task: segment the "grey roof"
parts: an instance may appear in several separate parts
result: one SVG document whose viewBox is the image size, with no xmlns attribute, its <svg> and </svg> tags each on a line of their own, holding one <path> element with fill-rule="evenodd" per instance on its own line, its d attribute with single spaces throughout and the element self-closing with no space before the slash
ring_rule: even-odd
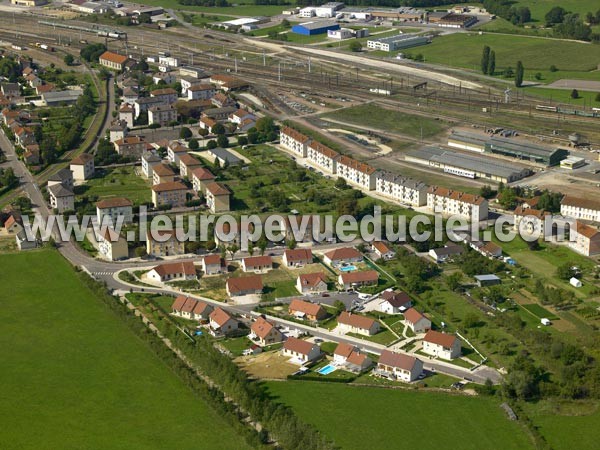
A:
<svg viewBox="0 0 600 450">
<path fill-rule="evenodd" d="M 386 181 L 401 185 L 411 189 L 418 190 L 427 188 L 427 185 L 421 181 L 410 178 L 405 177 L 391 172 L 384 171 L 380 171 L 376 174 L 378 179 L 382 179 Z"/>
<path fill-rule="evenodd" d="M 0 85 L 3 90 L 19 90 L 19 84 L 17 83 L 3 83 Z"/>
<path fill-rule="evenodd" d="M 433 249 L 432 249 L 436 254 L 440 256 L 447 255 L 460 254 L 464 252 L 464 248 L 462 246 L 456 245 L 447 245 L 449 246 Z"/>
<path fill-rule="evenodd" d="M 73 177 L 71 170 L 64 168 L 52 175 L 47 179 L 50 181 L 54 181 L 61 182 L 72 179 Z"/>
<path fill-rule="evenodd" d="M 398 35 L 390 36 L 388 37 L 370 39 L 368 40 L 382 43 L 388 43 L 388 44 L 400 42 L 428 42 L 431 38 L 428 36 L 422 36 L 411 34 L 400 34 Z"/>
<path fill-rule="evenodd" d="M 222 148 L 215 148 L 208 151 L 213 155 L 218 158 L 226 161 L 230 164 L 234 164 L 232 165 L 238 164 L 242 162 L 242 160 L 226 149 Z"/>
<path fill-rule="evenodd" d="M 232 113 L 238 110 L 238 108 L 234 106 L 230 106 L 228 107 L 214 108 L 210 108 L 202 111 L 203 114 L 209 117 L 211 117 L 211 115 L 228 114 Z"/>
<path fill-rule="evenodd" d="M 75 194 L 71 190 L 65 187 L 61 184 L 56 184 L 48 187 L 48 189 L 54 196 L 55 197 L 67 197 L 72 196 Z"/>
<path fill-rule="evenodd" d="M 479 281 L 497 281 L 501 279 L 497 276 L 493 274 L 485 274 L 483 275 L 475 275 L 474 278 Z"/>
<path fill-rule="evenodd" d="M 160 162 L 161 160 L 161 158 L 159 157 L 154 153 L 150 151 L 147 151 L 143 153 L 142 158 L 143 159 L 148 162 Z"/>
<path fill-rule="evenodd" d="M 485 156 L 477 154 L 465 154 L 449 151 L 435 147 L 427 147 L 422 149 L 408 153 L 409 156 L 459 168 L 506 178 L 521 177 L 530 172 L 529 169 L 512 164 L 508 162 L 500 161 L 489 156 Z"/>
<path fill-rule="evenodd" d="M 82 89 L 68 89 L 61 91 L 52 91 L 44 93 L 41 96 L 43 100 L 47 103 L 66 102 L 72 102 L 77 100 L 80 95 L 82 95 L 83 91 Z"/>
<path fill-rule="evenodd" d="M 163 99 L 159 97 L 141 97 L 136 100 L 135 103 L 140 104 L 153 104 L 164 103 Z"/>
<path fill-rule="evenodd" d="M 483 147 L 489 140 L 489 136 L 460 130 L 456 130 L 449 136 L 448 140 L 453 140 L 470 144 L 474 144 L 479 145 Z"/>
<path fill-rule="evenodd" d="M 301 23 L 298 25 L 303 27 L 308 30 L 320 29 L 323 28 L 331 26 L 337 25 L 337 21 L 315 21 L 311 22 Z"/>
<path fill-rule="evenodd" d="M 520 154 L 524 153 L 541 157 L 549 157 L 556 152 L 563 149 L 545 147 L 526 141 L 494 136 L 488 141 L 487 145 L 491 149 L 495 148 Z"/>
</svg>

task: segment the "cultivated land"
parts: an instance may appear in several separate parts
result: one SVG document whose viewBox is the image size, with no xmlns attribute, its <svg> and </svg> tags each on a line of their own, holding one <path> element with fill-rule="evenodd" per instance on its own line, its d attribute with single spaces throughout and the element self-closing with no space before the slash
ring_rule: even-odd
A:
<svg viewBox="0 0 600 450">
<path fill-rule="evenodd" d="M 66 261 L 55 251 L 43 250 L 26 253 L 0 256 L 0 285 L 10 288 L 10 298 L 5 295 L 0 316 L 3 325 L 0 331 L 3 365 L 0 376 L 3 392 L 0 402 L 0 410 L 5 411 L 0 436 L 4 448 L 120 448 L 124 449 L 149 448 L 191 448 L 216 449 L 247 448 L 243 440 L 237 437 L 227 424 L 199 399 L 140 341 L 109 311 L 94 296 L 77 278 Z"/>
<path fill-rule="evenodd" d="M 292 407 L 300 417 L 314 425 L 344 449 L 363 449 L 366 441 L 371 449 L 384 449 L 394 447 L 394 443 L 402 442 L 403 448 L 438 449 L 450 445 L 461 450 L 476 449 L 527 449 L 533 447 L 525 431 L 517 424 L 508 420 L 496 400 L 427 392 L 420 392 L 339 385 L 333 383 L 299 382 L 267 382 L 270 392 L 281 402 Z"/>
</svg>

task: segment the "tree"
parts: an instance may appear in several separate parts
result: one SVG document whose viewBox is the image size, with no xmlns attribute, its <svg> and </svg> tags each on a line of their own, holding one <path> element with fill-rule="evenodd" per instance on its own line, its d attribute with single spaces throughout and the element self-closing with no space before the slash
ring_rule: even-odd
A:
<svg viewBox="0 0 600 450">
<path fill-rule="evenodd" d="M 268 245 L 268 242 L 264 234 L 262 234 L 257 243 L 257 247 L 259 248 L 260 255 L 263 256 Z"/>
<path fill-rule="evenodd" d="M 347 183 L 345 179 L 341 177 L 338 177 L 334 185 L 336 188 L 341 189 L 345 189 L 348 187 Z"/>
<path fill-rule="evenodd" d="M 488 74 L 489 69 L 490 51 L 491 50 L 489 46 L 485 45 L 483 49 L 481 60 L 481 70 L 483 74 Z"/>
<path fill-rule="evenodd" d="M 287 240 L 286 244 L 287 248 L 292 250 L 296 248 L 297 244 L 296 240 L 292 237 L 291 239 Z"/>
<path fill-rule="evenodd" d="M 552 72 L 557 72 L 559 70 L 555 65 L 551 65 L 549 69 L 551 73 Z"/>
<path fill-rule="evenodd" d="M 565 9 L 559 6 L 555 6 L 545 15 L 545 19 L 547 26 L 553 26 L 551 25 L 562 23 L 567 13 Z"/>
<path fill-rule="evenodd" d="M 288 28 L 290 27 L 290 23 L 287 19 L 283 19 L 281 22 L 281 26 L 284 28 Z"/>
<path fill-rule="evenodd" d="M 216 125 L 212 127 L 212 133 L 216 135 L 225 134 L 225 130 L 226 132 L 224 125 L 220 123 L 217 123 Z"/>
<path fill-rule="evenodd" d="M 534 76 L 537 81 L 538 79 L 538 81 L 542 79 L 542 74 L 541 72 L 537 72 Z"/>
<path fill-rule="evenodd" d="M 64 63 L 68 66 L 69 66 L 73 65 L 74 61 L 74 58 L 72 54 L 68 53 L 67 53 L 64 58 Z"/>
<path fill-rule="evenodd" d="M 495 72 L 496 64 L 496 60 L 495 62 L 496 57 L 495 55 L 495 51 L 492 50 L 490 54 L 488 67 L 487 74 L 493 76 Z"/>
<path fill-rule="evenodd" d="M 524 69 L 523 65 L 521 61 L 518 61 L 517 63 L 515 75 L 515 86 L 517 87 L 521 87 L 523 82 L 524 73 Z"/>
<path fill-rule="evenodd" d="M 244 146 L 248 144 L 248 140 L 247 137 L 243 136 L 239 136 L 237 139 L 237 144 L 240 146 Z"/>
<path fill-rule="evenodd" d="M 138 246 L 140 247 L 136 247 L 134 252 L 135 252 L 136 257 L 138 257 L 140 258 L 146 255 L 146 248 L 143 246 Z"/>
<path fill-rule="evenodd" d="M 451 291 L 456 291 L 461 285 L 462 276 L 460 272 L 455 272 L 445 277 L 445 280 L 448 287 Z"/>
<path fill-rule="evenodd" d="M 512 67 L 509 66 L 504 72 L 504 76 L 507 78 L 512 78 L 514 76 L 514 72 Z"/>
<path fill-rule="evenodd" d="M 230 254 L 231 255 L 231 259 L 233 259 L 235 254 L 238 250 L 239 252 L 239 246 L 236 244 L 232 244 L 227 247 L 227 250 Z"/>
<path fill-rule="evenodd" d="M 196 150 L 199 148 L 199 144 L 197 139 L 190 139 L 188 142 L 188 146 L 190 150 Z"/>
<path fill-rule="evenodd" d="M 250 256 L 253 256 L 255 250 L 253 241 L 250 240 L 248 243 L 248 246 L 247 251 Z"/>
<path fill-rule="evenodd" d="M 268 116 L 266 116 L 259 118 L 256 122 L 256 130 L 260 133 L 267 134 L 273 131 L 277 131 L 277 128 L 274 121 L 272 117 Z"/>
<path fill-rule="evenodd" d="M 207 136 L 209 133 L 207 129 L 201 128 L 199 129 L 198 130 L 198 134 L 203 137 Z"/>
<path fill-rule="evenodd" d="M 495 194 L 496 192 L 492 189 L 490 185 L 486 185 L 480 188 L 480 196 L 486 199 L 488 199 L 492 198 Z"/>
<path fill-rule="evenodd" d="M 218 134 L 216 142 L 218 147 L 226 148 L 229 144 L 228 138 L 223 134 Z"/>
<path fill-rule="evenodd" d="M 206 148 L 208 149 L 212 149 L 217 148 L 218 144 L 217 143 L 215 140 L 209 140 L 207 143 Z"/>
<path fill-rule="evenodd" d="M 182 127 L 180 131 L 179 135 L 181 139 L 186 139 L 186 140 L 192 137 L 193 135 L 192 131 L 187 127 Z"/>
<path fill-rule="evenodd" d="M 579 98 L 579 94 L 577 89 L 573 89 L 571 92 L 570 97 L 573 99 L 577 99 Z"/>
<path fill-rule="evenodd" d="M 362 44 L 357 40 L 353 40 L 349 45 L 349 47 L 350 51 L 355 52 L 361 52 L 362 50 Z"/>
<path fill-rule="evenodd" d="M 570 262 L 566 262 L 557 267 L 556 271 L 556 275 L 559 279 L 568 280 L 573 276 L 573 272 L 571 268 L 572 267 L 572 263 Z"/>
<path fill-rule="evenodd" d="M 150 15 L 146 13 L 143 13 L 138 16 L 138 23 L 141 24 L 147 24 L 151 23 L 151 19 Z"/>
</svg>

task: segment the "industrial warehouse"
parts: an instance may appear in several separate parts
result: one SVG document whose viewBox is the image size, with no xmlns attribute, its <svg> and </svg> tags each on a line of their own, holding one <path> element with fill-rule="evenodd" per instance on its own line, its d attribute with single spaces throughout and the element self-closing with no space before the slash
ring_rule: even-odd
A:
<svg viewBox="0 0 600 450">
<path fill-rule="evenodd" d="M 340 25 L 334 21 L 313 21 L 294 25 L 292 28 L 292 32 L 297 34 L 304 35 L 314 35 L 327 33 L 330 30 L 336 30 L 340 29 Z"/>
<path fill-rule="evenodd" d="M 401 34 L 393 36 L 369 40 L 367 42 L 367 48 L 389 52 L 398 50 L 427 44 L 431 42 L 431 36 L 422 36 L 411 34 Z"/>
<path fill-rule="evenodd" d="M 489 157 L 452 152 L 436 147 L 427 147 L 407 153 L 406 161 L 414 162 L 420 164 L 441 169 L 446 173 L 468 178 L 482 178 L 505 183 L 516 181 L 528 176 L 533 172 L 528 168 L 506 162 L 494 160 Z"/>
<path fill-rule="evenodd" d="M 541 146 L 525 140 L 506 137 L 494 136 L 483 134 L 473 133 L 465 131 L 454 130 L 448 138 L 448 146 L 450 147 L 482 153 L 487 152 L 537 163 L 547 166 L 552 166 L 557 165 L 569 155 L 569 151 L 566 149 Z"/>
</svg>

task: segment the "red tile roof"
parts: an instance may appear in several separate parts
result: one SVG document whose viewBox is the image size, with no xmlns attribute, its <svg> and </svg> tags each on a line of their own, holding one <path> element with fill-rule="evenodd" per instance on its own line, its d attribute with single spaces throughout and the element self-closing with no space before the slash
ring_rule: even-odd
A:
<svg viewBox="0 0 600 450">
<path fill-rule="evenodd" d="M 94 160 L 94 156 L 88 153 L 83 153 L 72 160 L 71 159 L 71 164 L 78 165 L 84 165 L 90 161 Z"/>
<path fill-rule="evenodd" d="M 334 351 L 334 355 L 338 355 L 343 357 L 348 358 L 353 351 L 355 350 L 355 346 L 346 343 L 340 342 Z"/>
<path fill-rule="evenodd" d="M 222 309 L 218 307 L 211 312 L 211 313 L 209 317 L 211 321 L 215 322 L 219 327 L 223 326 L 224 324 L 232 318 L 227 312 Z"/>
<path fill-rule="evenodd" d="M 571 206 L 585 209 L 596 210 L 600 210 L 600 200 L 592 198 L 580 198 L 567 195 L 561 200 L 561 205 Z"/>
<path fill-rule="evenodd" d="M 283 349 L 298 353 L 305 355 L 308 355 L 311 351 L 316 345 L 310 342 L 292 337 L 290 337 L 284 342 Z"/>
<path fill-rule="evenodd" d="M 212 195 L 217 196 L 225 195 L 229 195 L 232 193 L 225 186 L 219 183 L 215 182 L 210 182 L 206 184 L 206 188 Z"/>
<path fill-rule="evenodd" d="M 303 261 L 307 261 L 312 262 L 313 257 L 312 250 L 308 249 L 303 249 L 300 248 L 296 249 L 286 249 L 284 253 L 287 261 L 290 262 Z"/>
<path fill-rule="evenodd" d="M 366 282 L 372 282 L 377 281 L 379 277 L 377 271 L 373 270 L 364 271 L 346 272 L 341 274 L 341 279 L 344 284 L 348 284 Z"/>
<path fill-rule="evenodd" d="M 307 143 L 310 139 L 309 137 L 290 127 L 286 127 L 281 128 L 281 133 L 285 134 L 293 139 L 302 143 Z"/>
<path fill-rule="evenodd" d="M 108 51 L 106 51 L 99 57 L 100 61 L 104 60 L 112 62 L 118 64 L 123 64 L 128 60 L 128 56 L 122 55 Z"/>
<path fill-rule="evenodd" d="M 244 265 L 247 267 L 254 267 L 265 266 L 269 265 L 272 266 L 272 257 L 267 255 L 263 255 L 265 256 L 255 256 L 243 258 Z"/>
<path fill-rule="evenodd" d="M 369 330 L 376 322 L 375 320 L 367 317 L 356 314 L 350 312 L 344 311 L 339 315 L 338 320 L 338 324 L 343 324 L 362 329 Z"/>
<path fill-rule="evenodd" d="M 412 371 L 417 361 L 417 358 L 408 355 L 397 353 L 387 350 L 383 350 L 381 354 L 379 359 L 379 363 L 384 365 L 401 369 L 409 371 Z"/>
<path fill-rule="evenodd" d="M 167 263 L 159 265 L 153 268 L 161 277 L 168 275 L 178 274 L 181 273 L 185 275 L 196 275 L 196 269 L 192 261 L 186 261 L 184 262 Z"/>
<path fill-rule="evenodd" d="M 314 140 L 313 139 L 308 146 L 312 149 L 328 158 L 334 159 L 338 157 L 339 153 L 332 149 Z"/>
<path fill-rule="evenodd" d="M 411 302 L 411 299 L 407 293 L 403 292 L 384 291 L 381 295 L 381 299 L 388 301 L 392 306 L 397 308 L 407 304 Z"/>
<path fill-rule="evenodd" d="M 299 275 L 301 286 L 313 287 L 319 284 L 321 281 L 325 283 L 328 281 L 323 273 L 318 272 L 316 273 L 311 273 L 303 274 Z"/>
<path fill-rule="evenodd" d="M 252 332 L 257 336 L 262 339 L 266 338 L 269 334 L 274 328 L 274 325 L 266 320 L 266 319 L 262 317 L 258 317 L 253 323 L 251 327 Z"/>
<path fill-rule="evenodd" d="M 201 167 L 199 167 L 192 170 L 193 177 L 194 176 L 200 180 L 211 180 L 215 179 L 215 176 L 208 169 Z"/>
<path fill-rule="evenodd" d="M 439 332 L 438 331 L 430 330 L 425 334 L 424 341 L 432 343 L 446 347 L 450 347 L 454 344 L 457 339 L 456 336 Z"/>
<path fill-rule="evenodd" d="M 333 261 L 351 259 L 355 259 L 363 256 L 356 249 L 349 247 L 344 247 L 342 248 L 338 248 L 325 253 L 326 257 Z"/>
<path fill-rule="evenodd" d="M 486 201 L 483 197 L 476 195 L 465 193 L 460 191 L 456 191 L 447 188 L 435 186 L 431 186 L 428 190 L 428 193 L 448 198 L 475 205 L 480 205 Z"/>
<path fill-rule="evenodd" d="M 113 197 L 115 198 L 103 199 L 96 203 L 96 207 L 102 209 L 118 207 L 123 207 L 132 206 L 133 204 L 129 199 L 122 197 Z"/>
<path fill-rule="evenodd" d="M 248 291 L 261 291 L 263 288 L 262 277 L 259 275 L 253 275 L 253 276 L 233 278 L 229 278 L 227 281 L 227 286 L 229 291 L 234 293 Z"/>
<path fill-rule="evenodd" d="M 316 316 L 323 312 L 324 310 L 319 304 L 312 303 L 298 299 L 293 299 L 290 304 L 288 309 L 291 313 L 298 312 L 308 315 L 312 316 Z"/>
<path fill-rule="evenodd" d="M 187 187 L 182 183 L 178 181 L 171 181 L 173 182 L 168 182 L 162 183 L 152 186 L 152 190 L 155 192 L 165 192 L 170 191 L 187 190 Z"/>
<path fill-rule="evenodd" d="M 213 265 L 217 264 L 221 265 L 222 261 L 222 259 L 220 255 L 216 254 L 212 254 L 204 256 L 203 260 L 205 265 Z"/>
<path fill-rule="evenodd" d="M 369 175 L 373 174 L 376 170 L 375 168 L 365 163 L 360 162 L 352 158 L 343 155 L 337 160 L 337 164 L 341 164 L 366 174 Z"/>
<path fill-rule="evenodd" d="M 414 308 L 411 308 L 404 312 L 404 319 L 408 322 L 412 324 L 416 324 L 420 320 L 425 318 L 426 317 Z"/>
</svg>

